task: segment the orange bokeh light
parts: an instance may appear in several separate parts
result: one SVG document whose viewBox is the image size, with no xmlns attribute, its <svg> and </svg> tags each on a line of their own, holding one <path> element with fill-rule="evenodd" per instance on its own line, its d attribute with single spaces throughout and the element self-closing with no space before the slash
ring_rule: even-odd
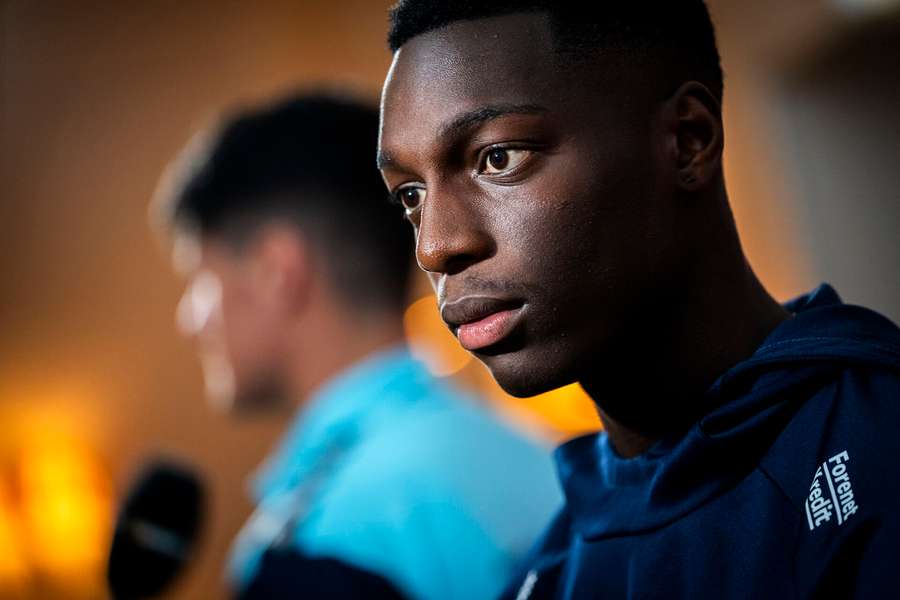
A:
<svg viewBox="0 0 900 600">
<path fill-rule="evenodd" d="M 101 577 L 109 540 L 112 508 L 110 485 L 91 452 L 73 443 L 50 439 L 33 440 L 23 451 L 18 466 L 21 495 L 21 513 L 29 556 L 32 563 L 37 570 L 51 577 L 68 581 L 77 580 L 85 585 L 92 585 Z"/>
<path fill-rule="evenodd" d="M 404 326 L 408 343 L 414 356 L 425 363 L 431 373 L 439 377 L 449 376 L 460 371 L 472 360 L 472 356 L 462 348 L 440 318 L 435 297 L 428 295 L 412 303 L 404 314 Z"/>
<path fill-rule="evenodd" d="M 22 548 L 21 537 L 12 500 L 6 487 L 0 481 L 0 597 L 18 597 L 24 594 L 30 574 L 28 564 Z"/>
<path fill-rule="evenodd" d="M 73 408 L 83 406 L 85 398 L 74 387 L 67 393 L 63 389 L 41 390 L 26 386 L 3 394 L 8 401 L 0 416 L 0 457 L 5 468 L 0 471 L 0 597 L 31 597 L 29 593 L 41 590 L 39 597 L 97 598 L 106 596 L 104 574 L 114 510 L 112 484 L 108 472 L 92 444 L 85 441 L 94 438 L 91 418 L 82 418 L 81 411 Z"/>
</svg>

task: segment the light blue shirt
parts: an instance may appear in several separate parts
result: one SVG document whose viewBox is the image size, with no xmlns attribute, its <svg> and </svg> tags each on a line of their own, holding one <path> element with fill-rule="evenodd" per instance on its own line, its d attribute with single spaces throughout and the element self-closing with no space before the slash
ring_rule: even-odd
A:
<svg viewBox="0 0 900 600">
<path fill-rule="evenodd" d="M 258 508 L 239 535 L 232 553 L 231 571 L 239 586 L 249 583 L 257 571 L 263 552 L 274 544 L 289 544 L 311 557 L 334 558 L 383 577 L 411 599 L 492 599 L 503 590 L 517 565 L 562 503 L 549 451 L 520 436 L 449 385 L 432 377 L 404 348 L 376 354 L 354 366 L 323 387 L 301 411 L 276 452 L 268 459 L 253 482 Z"/>
</svg>

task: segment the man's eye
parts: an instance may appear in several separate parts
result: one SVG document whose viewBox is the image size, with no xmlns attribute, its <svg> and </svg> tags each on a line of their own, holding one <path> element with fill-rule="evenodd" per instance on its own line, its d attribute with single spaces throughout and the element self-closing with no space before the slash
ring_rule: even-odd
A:
<svg viewBox="0 0 900 600">
<path fill-rule="evenodd" d="M 499 174 L 510 170 L 516 167 L 524 161 L 528 156 L 531 151 L 500 148 L 494 148 L 489 150 L 485 156 L 480 172 L 486 174 Z"/>
<path fill-rule="evenodd" d="M 395 197 L 400 204 L 408 211 L 415 210 L 424 200 L 426 192 L 424 188 L 412 186 L 399 188 L 395 193 Z"/>
</svg>

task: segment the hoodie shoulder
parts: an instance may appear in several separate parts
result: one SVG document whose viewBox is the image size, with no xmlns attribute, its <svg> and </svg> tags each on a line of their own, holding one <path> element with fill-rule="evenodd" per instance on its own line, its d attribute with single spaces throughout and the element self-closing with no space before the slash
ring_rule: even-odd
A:
<svg viewBox="0 0 900 600">
<path fill-rule="evenodd" d="M 900 376 L 884 369 L 855 366 L 847 368 L 803 406 L 760 463 L 760 468 L 787 497 L 796 514 L 794 565 L 798 586 L 804 596 L 831 593 L 838 597 L 878 597 L 879 593 L 900 587 L 900 572 L 885 567 L 900 556 L 900 516 L 896 510 L 900 495 L 900 395 Z"/>
<path fill-rule="evenodd" d="M 787 498 L 796 516 L 794 572 L 801 595 L 831 593 L 846 597 L 900 587 L 900 571 L 882 568 L 900 555 L 900 515 L 896 509 L 900 496 L 900 332 L 888 318 L 866 308 L 843 304 L 833 289 L 825 284 L 815 291 L 786 305 L 796 315 L 773 333 L 754 356 L 731 372 L 724 383 L 732 386 L 753 381 L 753 386 L 771 386 L 802 396 L 799 408 L 760 461 L 759 468 Z"/>
<path fill-rule="evenodd" d="M 841 474 L 850 469 L 849 461 L 853 461 L 862 479 L 862 471 L 873 472 L 872 485 L 886 485 L 873 474 L 880 472 L 900 473 L 900 445 L 900 391 L 900 330 L 887 318 L 862 307 L 843 304 L 833 289 L 825 284 L 813 292 L 787 304 L 787 308 L 796 311 L 795 318 L 776 329 L 752 358 L 733 370 L 730 380 L 740 380 L 742 374 L 753 373 L 756 385 L 762 380 L 770 385 L 777 380 L 788 396 L 801 396 L 799 408 L 763 458 L 761 465 L 786 492 L 799 511 L 805 515 L 810 495 L 818 499 L 817 484 L 827 484 L 828 465 L 848 464 L 837 469 Z M 810 531 L 818 530 L 826 520 L 816 526 L 814 517 Z"/>
<path fill-rule="evenodd" d="M 867 308 L 843 303 L 835 290 L 827 284 L 823 284 L 812 292 L 786 303 L 785 307 L 792 313 L 792 317 L 777 327 L 764 341 L 754 354 L 728 371 L 713 386 L 710 392 L 716 395 L 741 393 L 748 383 L 757 384 L 771 374 L 788 374 L 792 370 L 808 367 L 815 371 L 837 373 L 845 369 L 859 367 L 869 370 L 886 370 L 900 375 L 900 328 L 886 317 Z"/>
</svg>

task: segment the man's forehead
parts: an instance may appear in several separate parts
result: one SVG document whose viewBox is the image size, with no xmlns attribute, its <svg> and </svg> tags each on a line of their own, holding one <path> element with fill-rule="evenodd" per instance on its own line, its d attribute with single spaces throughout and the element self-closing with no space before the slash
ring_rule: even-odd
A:
<svg viewBox="0 0 900 600">
<path fill-rule="evenodd" d="M 475 110 L 485 105 L 503 105 L 533 103 L 554 83 L 547 75 L 553 72 L 553 45 L 548 16 L 542 13 L 518 13 L 504 16 L 457 22 L 411 39 L 396 54 L 386 82 L 384 97 L 384 114 L 387 127 L 395 115 L 405 121 L 437 118 L 444 120 L 465 111 Z M 429 123 L 436 128 L 440 123 Z"/>
<path fill-rule="evenodd" d="M 537 66 L 534 61 L 552 55 L 553 39 L 549 16 L 545 13 L 527 12 L 470 20 L 457 21 L 440 28 L 423 33 L 409 40 L 398 52 L 406 55 L 412 69 L 427 76 L 435 73 L 439 75 L 480 73 L 483 66 L 505 67 L 504 71 L 518 71 Z M 492 73 L 502 77 L 505 73 Z"/>
</svg>

